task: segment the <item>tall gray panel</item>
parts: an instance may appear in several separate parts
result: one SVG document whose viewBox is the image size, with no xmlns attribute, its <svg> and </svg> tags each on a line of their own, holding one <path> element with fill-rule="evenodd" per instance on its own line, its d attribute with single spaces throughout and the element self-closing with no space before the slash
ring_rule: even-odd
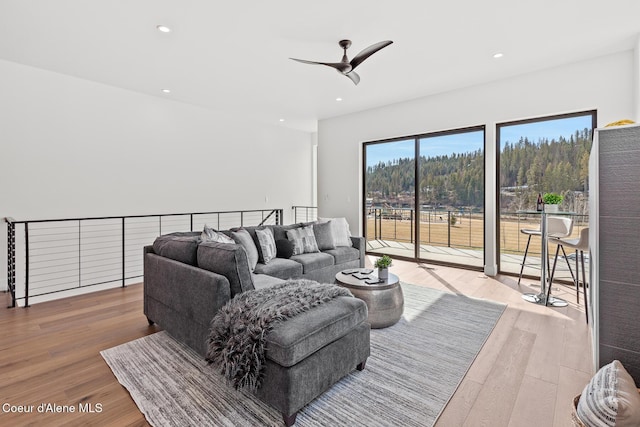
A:
<svg viewBox="0 0 640 427">
<path fill-rule="evenodd" d="M 593 284 L 597 299 L 598 315 L 595 321 L 598 340 L 596 347 L 600 367 L 615 359 L 619 359 L 635 379 L 636 383 L 640 383 L 640 126 L 623 126 L 596 130 L 593 155 L 597 155 L 598 173 L 598 182 L 591 181 L 590 196 L 597 199 L 597 211 L 591 213 L 590 223 L 598 235 L 590 243 L 598 245 L 597 259 L 592 259 L 592 268 L 597 269 L 598 282 Z"/>
</svg>

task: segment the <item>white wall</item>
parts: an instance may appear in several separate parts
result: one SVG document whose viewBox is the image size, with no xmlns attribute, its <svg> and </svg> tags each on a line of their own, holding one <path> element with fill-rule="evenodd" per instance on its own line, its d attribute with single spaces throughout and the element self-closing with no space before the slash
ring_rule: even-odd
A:
<svg viewBox="0 0 640 427">
<path fill-rule="evenodd" d="M 487 248 L 485 272 L 493 276 L 497 270 L 495 247 L 495 123 L 586 110 L 597 109 L 599 126 L 617 120 L 633 117 L 635 112 L 633 51 L 628 51 L 578 63 L 523 75 L 513 78 L 387 106 L 363 112 L 320 121 L 318 129 L 318 203 L 320 216 L 345 216 L 349 222 L 353 232 L 361 235 L 363 229 L 362 218 L 362 142 L 486 124 L 486 207 L 485 243 Z"/>
<path fill-rule="evenodd" d="M 0 61 L 0 219 L 9 216 L 18 220 L 227 210 L 284 208 L 286 222 L 291 221 L 291 205 L 309 205 L 313 202 L 311 188 L 312 134 L 278 126 L 248 122 L 241 117 L 233 117 L 194 106 L 145 95 L 10 62 Z M 6 223 L 0 229 L 0 284 L 6 288 Z"/>
</svg>

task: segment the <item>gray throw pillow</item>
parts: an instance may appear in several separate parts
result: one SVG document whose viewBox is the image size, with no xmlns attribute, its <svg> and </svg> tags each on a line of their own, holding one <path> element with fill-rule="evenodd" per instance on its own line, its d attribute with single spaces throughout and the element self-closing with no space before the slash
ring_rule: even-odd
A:
<svg viewBox="0 0 640 427">
<path fill-rule="evenodd" d="M 265 265 L 271 260 L 276 257 L 277 250 L 272 230 L 269 227 L 264 229 L 256 229 L 255 232 L 259 243 L 262 256 L 262 261 Z"/>
<path fill-rule="evenodd" d="M 293 254 L 293 244 L 289 240 L 285 239 L 277 239 L 276 242 L 277 253 L 277 257 L 281 258 L 290 259 Z"/>
<path fill-rule="evenodd" d="M 297 255 L 305 253 L 310 253 L 319 252 L 312 225 L 287 231 L 287 237 L 290 242 L 292 242 L 294 249 L 293 255 Z"/>
<path fill-rule="evenodd" d="M 198 235 L 186 235 L 186 233 L 175 233 L 171 234 L 160 236 L 153 242 L 153 249 L 156 254 L 168 258 L 184 263 L 195 266 L 197 265 L 197 250 L 200 242 Z"/>
<path fill-rule="evenodd" d="M 245 250 L 247 254 L 248 263 L 251 270 L 253 272 L 257 264 L 259 256 L 257 249 L 253 240 L 248 231 L 244 229 L 239 230 L 231 233 L 231 237 L 236 243 L 241 245 Z"/>
<path fill-rule="evenodd" d="M 316 223 L 313 225 L 313 229 L 317 244 L 320 251 L 335 249 L 336 246 L 332 232 L 331 221 L 323 223 Z"/>
<path fill-rule="evenodd" d="M 335 246 L 338 247 L 343 246 L 347 247 L 351 247 L 352 243 L 350 237 L 351 235 L 349 225 L 344 216 L 339 218 L 318 218 L 318 222 L 322 223 L 326 222 L 330 222 L 334 239 Z"/>
<path fill-rule="evenodd" d="M 214 229 L 209 227 L 205 224 L 203 231 L 200 237 L 201 241 L 204 242 L 230 243 L 234 245 L 235 241 L 226 235 Z"/>
</svg>

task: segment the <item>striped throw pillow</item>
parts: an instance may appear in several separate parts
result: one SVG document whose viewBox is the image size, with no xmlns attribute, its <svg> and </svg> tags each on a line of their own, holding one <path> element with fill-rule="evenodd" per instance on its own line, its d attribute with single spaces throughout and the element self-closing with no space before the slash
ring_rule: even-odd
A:
<svg viewBox="0 0 640 427">
<path fill-rule="evenodd" d="M 276 257 L 277 251 L 273 233 L 270 228 L 266 228 L 262 230 L 258 229 L 255 230 L 257 238 L 259 242 L 260 248 L 262 255 L 262 261 L 265 265 L 271 260 Z"/>
<path fill-rule="evenodd" d="M 293 245 L 293 255 L 297 255 L 305 253 L 311 253 L 320 252 L 315 237 L 312 226 L 307 226 L 289 230 L 287 230 L 287 238 Z"/>
<path fill-rule="evenodd" d="M 577 406 L 577 415 L 584 424 L 590 427 L 627 427 L 640 425 L 640 396 L 633 379 L 617 359 L 609 364 L 602 367 L 594 376 L 583 391 Z"/>
</svg>

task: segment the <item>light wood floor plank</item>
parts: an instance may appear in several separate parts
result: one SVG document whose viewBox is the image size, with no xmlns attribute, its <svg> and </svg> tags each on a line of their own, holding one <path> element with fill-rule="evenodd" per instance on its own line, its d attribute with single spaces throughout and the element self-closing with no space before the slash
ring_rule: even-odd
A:
<svg viewBox="0 0 640 427">
<path fill-rule="evenodd" d="M 450 401 L 448 405 L 451 409 L 444 411 L 437 421 L 435 425 L 444 427 L 449 426 L 462 426 L 469 412 L 476 400 L 478 395 L 482 389 L 483 385 L 465 377 L 455 394 Z"/>
<path fill-rule="evenodd" d="M 487 340 L 465 377 L 481 384 L 484 384 L 495 364 L 495 361 L 503 350 L 503 348 L 513 329 L 514 324 L 520 315 L 520 311 L 507 307 L 500 320 Z"/>
<path fill-rule="evenodd" d="M 535 334 L 514 328 L 502 348 L 502 352 L 498 356 L 491 372 L 472 407 L 463 425 L 468 426 L 507 426 L 512 413 L 517 395 L 523 381 L 524 373 L 530 358 L 531 352 L 536 338 Z"/>
<path fill-rule="evenodd" d="M 579 395 L 582 391 L 592 375 L 581 371 L 561 366 L 559 370 L 559 379 L 558 388 L 556 396 L 556 401 L 554 419 L 554 426 L 561 427 L 569 427 L 573 426 L 570 415 L 571 413 L 572 402 L 575 396 Z"/>
<path fill-rule="evenodd" d="M 525 375 L 521 384 L 509 423 L 510 426 L 530 427 L 545 426 L 549 426 L 553 425 L 555 410 L 557 389 L 557 385 L 526 375 Z"/>
</svg>

